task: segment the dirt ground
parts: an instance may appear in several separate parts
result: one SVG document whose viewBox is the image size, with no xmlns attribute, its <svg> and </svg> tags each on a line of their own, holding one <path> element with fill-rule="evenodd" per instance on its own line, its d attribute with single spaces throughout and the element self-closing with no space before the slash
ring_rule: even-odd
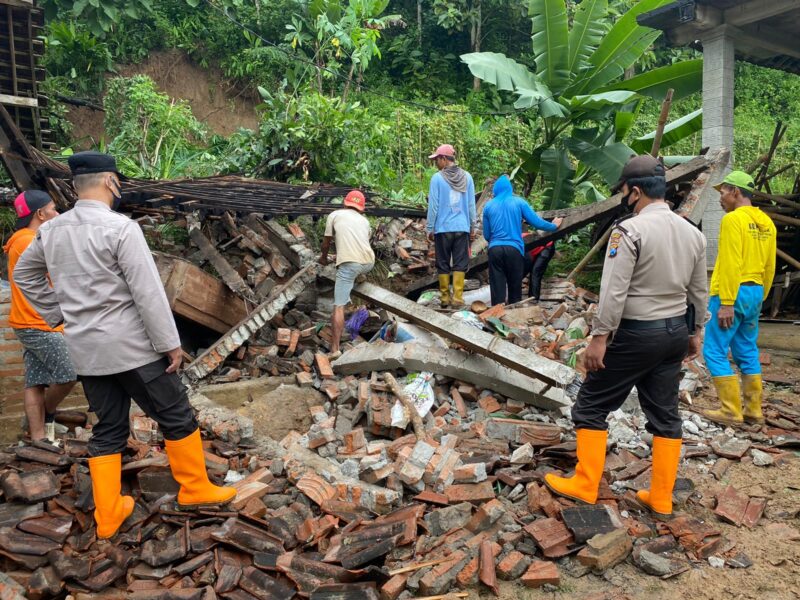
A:
<svg viewBox="0 0 800 600">
<path fill-rule="evenodd" d="M 180 50 L 152 52 L 141 64 L 122 65 L 118 67 L 118 75 L 129 77 L 138 74 L 146 74 L 154 80 L 159 90 L 174 98 L 187 100 L 196 118 L 207 125 L 213 133 L 228 136 L 241 127 L 254 129 L 259 125 L 254 106 L 259 102 L 251 93 L 231 88 L 218 69 L 212 68 L 205 69 L 195 64 Z M 103 137 L 104 131 L 103 123 L 104 113 L 85 107 L 72 107 L 68 113 L 68 119 L 73 125 L 74 149 L 88 149 Z"/>
<path fill-rule="evenodd" d="M 267 436 L 276 441 L 280 441 L 292 430 L 303 432 L 308 431 L 312 421 L 309 408 L 313 406 L 322 406 L 326 399 L 316 390 L 312 388 L 302 388 L 292 385 L 283 385 L 267 393 L 253 396 L 253 401 L 238 409 L 238 413 L 253 420 L 255 436 Z"/>
<path fill-rule="evenodd" d="M 577 599 L 603 592 L 609 594 L 602 600 L 633 599 L 673 600 L 677 598 L 751 600 L 795 600 L 800 598 L 800 538 L 792 542 L 782 530 L 781 525 L 789 526 L 800 532 L 800 452 L 781 466 L 757 467 L 749 460 L 733 463 L 721 481 L 717 481 L 708 473 L 700 473 L 697 467 L 702 463 L 695 459 L 683 464 L 679 476 L 690 478 L 695 483 L 696 492 L 684 511 L 712 525 L 751 559 L 753 565 L 748 569 L 714 568 L 707 562 L 698 563 L 686 572 L 666 581 L 646 574 L 627 561 L 600 576 L 589 574 L 579 578 L 571 577 L 560 562 L 561 584 L 557 591 L 548 592 L 528 589 L 515 582 L 501 582 L 499 597 L 503 600 L 551 599 L 556 600 Z M 753 496 L 769 498 L 763 519 L 756 528 L 736 527 L 722 522 L 703 503 L 712 505 L 708 500 L 728 484 Z M 772 355 L 773 364 L 764 368 L 765 374 L 779 374 L 800 381 L 800 360 Z M 765 397 L 787 399 L 798 406 L 798 393 L 787 387 L 767 386 Z M 697 408 L 714 406 L 715 401 L 714 391 L 706 389 L 694 402 Z M 495 597 L 485 590 L 470 590 L 470 599 Z"/>
</svg>

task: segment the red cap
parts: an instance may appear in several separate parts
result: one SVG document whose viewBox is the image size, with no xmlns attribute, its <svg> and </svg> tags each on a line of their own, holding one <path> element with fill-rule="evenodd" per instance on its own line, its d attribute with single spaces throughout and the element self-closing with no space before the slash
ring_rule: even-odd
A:
<svg viewBox="0 0 800 600">
<path fill-rule="evenodd" d="M 33 213 L 37 210 L 46 206 L 52 202 L 51 198 L 47 193 L 40 190 L 28 190 L 19 194 L 14 201 L 14 207 L 17 217 L 17 229 L 28 226 L 33 218 Z"/>
<path fill-rule="evenodd" d="M 346 196 L 343 203 L 344 206 L 354 208 L 360 212 L 364 212 L 365 208 L 366 201 L 365 197 L 363 193 L 357 190 L 351 190 Z"/>
<path fill-rule="evenodd" d="M 441 156 L 455 158 L 456 153 L 454 147 L 449 144 L 444 144 L 439 146 L 433 154 L 429 156 L 429 159 L 434 159 Z"/>
</svg>

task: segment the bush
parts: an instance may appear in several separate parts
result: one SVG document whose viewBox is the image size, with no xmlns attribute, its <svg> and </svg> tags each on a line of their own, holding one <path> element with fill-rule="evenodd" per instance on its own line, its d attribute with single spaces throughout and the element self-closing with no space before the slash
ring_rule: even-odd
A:
<svg viewBox="0 0 800 600">
<path fill-rule="evenodd" d="M 209 175 L 215 172 L 214 158 L 205 151 L 206 129 L 193 115 L 188 103 L 172 99 L 156 90 L 154 82 L 147 76 L 140 75 L 129 78 L 115 78 L 109 82 L 107 95 L 104 100 L 106 134 L 111 140 L 107 149 L 121 161 L 121 169 L 129 176 L 148 178 L 168 178 Z"/>
</svg>

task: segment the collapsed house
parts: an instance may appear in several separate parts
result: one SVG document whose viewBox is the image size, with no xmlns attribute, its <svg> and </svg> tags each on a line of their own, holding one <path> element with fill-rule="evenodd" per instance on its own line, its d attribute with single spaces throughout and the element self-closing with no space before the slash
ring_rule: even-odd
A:
<svg viewBox="0 0 800 600">
<path fill-rule="evenodd" d="M 551 495 L 542 482 L 546 472 L 571 470 L 577 458 L 569 410 L 583 373 L 582 356 L 598 298 L 565 278 L 547 280 L 540 303 L 486 308 L 481 279 L 487 256 L 481 240 L 474 243 L 467 308 L 453 313 L 440 311 L 431 284 L 429 249 L 418 212 L 408 207 L 384 209 L 370 202 L 366 214 L 383 215 L 374 243 L 387 266 L 389 288 L 366 281 L 353 290 L 363 305 L 349 322 L 342 356 L 329 360 L 332 270 L 319 267 L 311 244 L 313 220 L 335 209 L 341 188 L 293 186 L 228 177 L 175 182 L 134 182 L 125 192 L 124 205 L 146 233 L 181 333 L 186 356 L 185 378 L 205 436 L 206 462 L 212 480 L 237 487 L 237 500 L 220 510 L 176 511 L 176 490 L 156 424 L 137 411 L 130 414 L 132 435 L 123 462 L 123 488 L 136 498 L 136 510 L 113 543 L 96 540 L 91 483 L 86 460 L 92 420 L 82 411 L 60 411 L 62 446 L 18 445 L 0 453 L 0 551 L 2 592 L 9 598 L 98 597 L 106 598 L 275 600 L 295 597 L 364 599 L 433 598 L 478 586 L 497 592 L 499 579 L 552 590 L 563 577 L 605 572 L 626 559 L 653 576 L 669 578 L 701 565 L 746 569 L 752 559 L 713 522 L 698 520 L 688 508 L 698 505 L 713 509 L 717 519 L 748 528 L 758 527 L 769 499 L 727 486 L 712 498 L 697 497 L 690 479 L 677 480 L 675 502 L 685 513 L 661 523 L 636 508 L 632 494 L 648 486 L 653 465 L 635 395 L 611 417 L 609 453 L 597 505 L 585 506 Z M 800 410 L 779 396 L 764 405 L 767 425 L 724 431 L 691 412 L 693 398 L 704 379 L 702 367 L 689 363 L 682 379 L 685 463 L 701 464 L 720 480 L 731 463 L 745 458 L 765 467 L 783 464 L 800 444 Z M 726 152 L 697 157 L 668 171 L 669 200 L 679 214 L 696 220 L 727 157 Z M 63 166 L 30 147 L 7 125 L 3 127 L 14 146 L 2 155 L 15 179 L 47 187 L 66 207 L 74 198 Z M 557 213 L 565 218 L 561 230 L 528 241 L 531 248 L 591 224 L 605 229 L 618 214 L 618 196 L 602 202 Z M 478 202 L 488 201 L 489 185 Z"/>
</svg>

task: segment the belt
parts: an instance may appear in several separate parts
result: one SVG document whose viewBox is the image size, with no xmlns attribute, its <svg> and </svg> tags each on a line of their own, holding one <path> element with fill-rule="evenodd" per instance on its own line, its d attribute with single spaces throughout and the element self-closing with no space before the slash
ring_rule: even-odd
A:
<svg viewBox="0 0 800 600">
<path fill-rule="evenodd" d="M 748 281 L 740 283 L 741 286 L 759 286 L 763 285 L 752 281 Z"/>
<path fill-rule="evenodd" d="M 650 321 L 627 319 L 622 319 L 618 329 L 637 330 L 664 329 L 677 328 L 681 326 L 686 327 L 686 320 L 684 316 L 675 317 Z"/>
</svg>

